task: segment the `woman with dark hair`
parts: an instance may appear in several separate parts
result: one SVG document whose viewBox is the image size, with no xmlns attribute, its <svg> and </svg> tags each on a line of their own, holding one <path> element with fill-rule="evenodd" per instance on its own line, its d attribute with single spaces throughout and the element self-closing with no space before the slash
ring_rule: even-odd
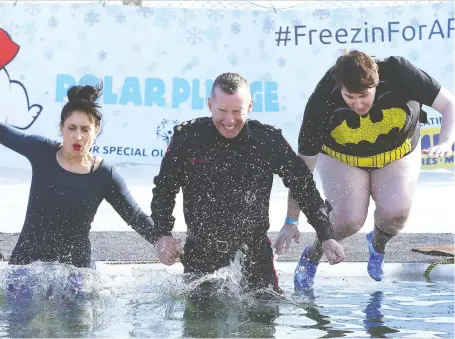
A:
<svg viewBox="0 0 455 339">
<path fill-rule="evenodd" d="M 68 101 L 61 112 L 60 129 L 63 138 L 62 142 L 54 141 L 40 136 L 24 134 L 0 122 L 0 144 L 28 158 L 31 164 L 33 173 L 25 221 L 17 243 L 9 259 L 9 264 L 18 265 L 26 265 L 35 261 L 68 263 L 77 267 L 90 267 L 91 249 L 89 234 L 92 222 L 99 206 L 104 199 L 111 204 L 124 221 L 149 242 L 154 243 L 155 239 L 153 222 L 149 215 L 143 212 L 130 193 L 124 181 L 115 168 L 99 157 L 93 155 L 90 150 L 99 131 L 102 117 L 97 101 L 102 93 L 102 87 L 82 86 L 74 86 L 68 90 Z"/>
</svg>

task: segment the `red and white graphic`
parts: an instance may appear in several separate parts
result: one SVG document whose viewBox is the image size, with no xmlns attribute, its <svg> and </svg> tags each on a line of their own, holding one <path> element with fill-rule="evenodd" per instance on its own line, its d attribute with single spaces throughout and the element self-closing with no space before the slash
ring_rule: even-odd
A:
<svg viewBox="0 0 455 339">
<path fill-rule="evenodd" d="M 14 42 L 6 31 L 0 28 L 0 121 L 19 129 L 26 130 L 36 121 L 42 110 L 42 106 L 36 104 L 30 105 L 27 90 L 25 86 L 20 81 L 11 79 L 6 67 L 9 64 L 13 61 L 19 52 L 20 46 Z"/>
</svg>

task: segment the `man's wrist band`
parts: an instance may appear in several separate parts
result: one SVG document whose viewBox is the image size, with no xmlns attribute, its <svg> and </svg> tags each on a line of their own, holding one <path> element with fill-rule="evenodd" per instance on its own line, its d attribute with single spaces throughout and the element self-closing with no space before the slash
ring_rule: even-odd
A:
<svg viewBox="0 0 455 339">
<path fill-rule="evenodd" d="M 298 225 L 298 220 L 294 219 L 293 219 L 286 217 L 285 222 L 285 223 L 293 225 Z"/>
</svg>

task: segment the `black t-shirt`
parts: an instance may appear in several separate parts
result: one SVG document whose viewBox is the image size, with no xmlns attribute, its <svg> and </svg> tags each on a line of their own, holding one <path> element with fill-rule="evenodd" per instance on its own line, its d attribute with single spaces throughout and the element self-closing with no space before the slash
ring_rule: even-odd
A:
<svg viewBox="0 0 455 339">
<path fill-rule="evenodd" d="M 389 57 L 384 60 L 378 61 L 380 82 L 376 89 L 374 104 L 366 116 L 361 117 L 347 105 L 342 96 L 340 88 L 336 84 L 333 74 L 333 67 L 329 69 L 317 85 L 306 106 L 302 125 L 299 136 L 298 150 L 300 154 L 310 156 L 316 155 L 324 149 L 329 149 L 343 155 L 359 157 L 371 157 L 397 148 L 410 138 L 411 150 L 417 145 L 420 136 L 420 129 L 419 120 L 422 104 L 431 106 L 440 90 L 440 84 L 425 72 L 417 68 L 403 57 Z"/>
</svg>

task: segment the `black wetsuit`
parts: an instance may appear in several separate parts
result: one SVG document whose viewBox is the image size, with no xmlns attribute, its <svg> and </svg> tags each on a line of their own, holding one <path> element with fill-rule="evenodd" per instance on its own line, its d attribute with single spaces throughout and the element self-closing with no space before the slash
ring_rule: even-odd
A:
<svg viewBox="0 0 455 339">
<path fill-rule="evenodd" d="M 56 160 L 56 154 L 61 146 L 59 142 L 50 140 L 39 136 L 24 134 L 0 122 L 0 143 L 14 151 L 26 157 L 30 161 L 33 173 L 25 221 L 17 243 L 9 259 L 9 264 L 26 264 L 36 261 L 55 261 L 72 264 L 77 267 L 90 267 L 91 247 L 89 236 L 92 221 L 101 202 L 105 199 L 111 204 L 127 224 L 147 240 L 152 243 L 157 239 L 154 233 L 153 222 L 149 215 L 145 214 L 130 194 L 124 181 L 114 168 L 102 161 L 98 168 L 88 174 L 76 174 L 63 169 Z"/>
<path fill-rule="evenodd" d="M 273 264 L 273 253 L 270 241 L 266 235 L 269 228 L 269 205 L 274 173 L 281 177 L 286 187 L 291 188 L 294 197 L 322 241 L 331 238 L 331 224 L 327 216 L 324 202 L 320 196 L 310 171 L 285 140 L 280 130 L 253 120 L 248 120 L 239 135 L 232 139 L 226 139 L 218 131 L 209 117 L 204 117 L 180 124 L 174 128 L 174 135 L 162 162 L 160 171 L 154 181 L 153 198 L 151 204 L 152 218 L 158 231 L 163 235 L 170 235 L 174 224 L 173 212 L 176 195 L 182 187 L 185 220 L 187 225 L 188 235 L 182 259 L 185 272 L 208 273 L 229 265 L 238 249 L 245 252 L 244 273 L 251 288 L 261 288 L 271 285 L 279 287 Z"/>
</svg>

